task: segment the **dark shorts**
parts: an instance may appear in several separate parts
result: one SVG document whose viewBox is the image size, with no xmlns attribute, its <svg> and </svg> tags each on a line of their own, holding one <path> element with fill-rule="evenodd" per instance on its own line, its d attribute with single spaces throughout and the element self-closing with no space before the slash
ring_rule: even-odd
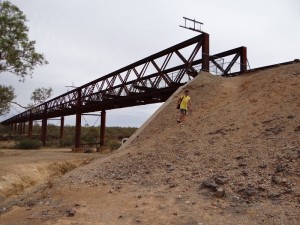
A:
<svg viewBox="0 0 300 225">
<path fill-rule="evenodd" d="M 180 109 L 180 114 L 186 115 L 187 111 L 188 110 L 182 109 Z"/>
</svg>

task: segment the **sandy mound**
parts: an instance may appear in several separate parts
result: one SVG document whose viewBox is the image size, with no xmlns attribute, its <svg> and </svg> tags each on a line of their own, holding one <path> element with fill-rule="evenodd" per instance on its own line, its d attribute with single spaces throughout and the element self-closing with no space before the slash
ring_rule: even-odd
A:
<svg viewBox="0 0 300 225">
<path fill-rule="evenodd" d="M 269 198 L 273 200 L 288 201 L 299 203 L 300 189 L 299 183 L 300 169 L 299 161 L 300 149 L 300 91 L 300 64 L 296 63 L 291 65 L 275 68 L 232 78 L 225 78 L 213 76 L 207 73 L 202 73 L 184 87 L 190 90 L 194 112 L 189 116 L 183 128 L 176 123 L 177 113 L 175 107 L 176 101 L 181 94 L 177 91 L 135 135 L 125 148 L 121 148 L 118 153 L 102 161 L 96 162 L 75 172 L 75 177 L 80 176 L 83 182 L 97 183 L 106 179 L 144 185 L 154 185 L 158 183 L 173 186 L 183 185 L 192 186 L 198 186 L 204 179 L 212 178 L 219 183 L 218 187 L 222 186 L 225 190 L 228 198 L 254 200 Z"/>
<path fill-rule="evenodd" d="M 86 166 L 74 170 L 66 175 L 50 190 L 44 190 L 48 200 L 55 198 L 60 200 L 60 204 L 48 202 L 47 206 L 36 206 L 35 210 L 41 214 L 46 207 L 51 207 L 52 213 L 47 214 L 48 224 L 54 224 L 52 218 L 56 218 L 55 224 L 69 224 L 73 221 L 79 224 L 173 224 L 178 225 L 221 224 L 295 224 L 299 221 L 300 185 L 300 62 L 254 72 L 231 78 L 213 76 L 207 73 L 202 73 L 184 87 L 189 89 L 194 110 L 187 118 L 182 128 L 176 121 L 177 117 L 176 102 L 181 93 L 179 89 L 131 138 L 127 144 L 111 156 L 97 160 Z M 66 214 L 53 209 L 59 205 L 61 209 L 84 199 L 84 203 L 77 204 L 77 213 L 74 219 L 63 218 Z"/>
</svg>

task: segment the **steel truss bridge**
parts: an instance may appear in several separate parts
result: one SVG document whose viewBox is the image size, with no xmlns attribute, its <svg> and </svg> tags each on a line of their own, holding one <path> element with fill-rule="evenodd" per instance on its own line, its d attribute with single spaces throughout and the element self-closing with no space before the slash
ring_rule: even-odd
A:
<svg viewBox="0 0 300 225">
<path fill-rule="evenodd" d="M 84 113 L 87 113 L 100 111 L 101 119 L 100 146 L 104 144 L 105 131 L 106 111 L 112 109 L 164 102 L 176 91 L 176 89 L 195 77 L 200 70 L 209 72 L 212 64 L 224 77 L 232 74 L 232 69 L 235 64 L 240 65 L 236 72 L 240 73 L 247 71 L 247 51 L 246 47 L 240 47 L 210 56 L 209 47 L 209 34 L 203 32 L 202 34 L 168 48 L 97 79 L 39 105 L 1 122 L 4 125 L 10 125 L 12 130 L 18 130 L 21 134 L 25 134 L 25 127 L 28 127 L 28 137 L 32 138 L 33 121 L 42 120 L 41 140 L 44 145 L 46 144 L 47 128 L 47 120 L 53 118 L 60 118 L 61 122 L 60 137 L 63 138 L 64 116 L 76 115 L 75 144 L 74 142 L 75 149 L 80 149 L 81 125 L 81 118 Z M 220 59 L 226 57 L 231 59 L 225 68 Z"/>
</svg>

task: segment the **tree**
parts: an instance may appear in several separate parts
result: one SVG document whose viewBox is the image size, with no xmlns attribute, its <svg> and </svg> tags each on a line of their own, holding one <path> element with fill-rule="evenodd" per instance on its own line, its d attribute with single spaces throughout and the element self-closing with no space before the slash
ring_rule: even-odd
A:
<svg viewBox="0 0 300 225">
<path fill-rule="evenodd" d="M 35 47 L 35 41 L 30 41 L 27 34 L 29 30 L 26 24 L 27 18 L 20 9 L 16 6 L 7 1 L 0 2 L 0 73 L 7 72 L 17 75 L 20 79 L 20 81 L 24 81 L 26 76 L 32 76 L 33 71 L 35 67 L 39 65 L 43 65 L 48 63 L 42 54 L 36 52 Z M 0 115 L 2 115 L 9 112 L 10 104 L 15 97 L 14 90 L 11 86 L 0 85 Z"/>
<path fill-rule="evenodd" d="M 14 90 L 12 86 L 5 86 L 0 84 L 0 115 L 2 115 L 8 113 L 10 108 L 10 103 L 15 97 Z"/>
<path fill-rule="evenodd" d="M 35 41 L 30 41 L 27 34 L 29 30 L 25 23 L 27 22 L 26 17 L 20 9 L 16 6 L 7 1 L 3 1 L 5 2 L 0 3 L 0 72 L 9 72 L 19 76 L 21 80 L 24 80 L 27 75 L 31 76 L 34 68 L 38 65 L 43 65 L 49 63 L 45 60 L 43 55 L 35 51 Z"/>
<path fill-rule="evenodd" d="M 52 89 L 51 87 L 49 88 L 48 89 L 43 87 L 44 88 L 38 88 L 34 90 L 31 96 L 31 100 L 35 101 L 34 102 L 34 104 L 40 104 L 44 102 L 49 98 L 51 97 L 52 93 Z"/>
</svg>

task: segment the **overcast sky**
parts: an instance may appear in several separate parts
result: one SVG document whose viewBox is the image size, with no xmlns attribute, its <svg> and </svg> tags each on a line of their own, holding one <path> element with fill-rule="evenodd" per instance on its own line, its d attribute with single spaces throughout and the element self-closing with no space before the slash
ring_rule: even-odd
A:
<svg viewBox="0 0 300 225">
<path fill-rule="evenodd" d="M 18 102 L 23 105 L 30 103 L 30 97 L 33 90 L 40 87 L 53 88 L 53 98 L 72 89 L 66 86 L 80 86 L 157 52 L 197 35 L 197 33 L 178 27 L 184 23 L 183 16 L 203 22 L 202 30 L 210 34 L 210 55 L 242 46 L 247 46 L 249 64 L 252 68 L 290 61 L 300 57 L 300 0 L 253 0 L 249 1 L 233 0 L 130 0 L 123 1 L 116 0 L 11 0 L 11 2 L 19 7 L 28 18 L 29 38 L 36 41 L 36 48 L 38 52 L 43 53 L 49 64 L 45 66 L 36 68 L 32 78 L 27 78 L 24 83 L 20 83 L 15 75 L 7 74 L 1 74 L 1 84 L 14 86 Z M 158 108 L 159 104 L 107 111 L 107 126 L 139 126 Z M 16 106 L 7 116 L 0 117 L 0 121 L 24 111 Z M 96 117 L 84 118 L 82 124 L 99 125 Z M 72 124 L 76 123 L 74 117 L 67 117 L 65 123 Z"/>
</svg>

